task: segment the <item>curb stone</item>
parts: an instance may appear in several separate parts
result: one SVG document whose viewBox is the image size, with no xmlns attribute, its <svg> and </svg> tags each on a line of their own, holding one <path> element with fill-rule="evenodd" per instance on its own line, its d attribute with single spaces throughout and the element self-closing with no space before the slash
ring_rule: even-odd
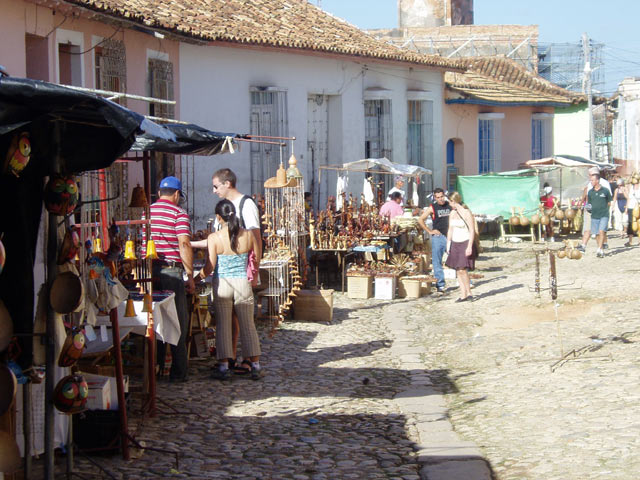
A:
<svg viewBox="0 0 640 480">
<path fill-rule="evenodd" d="M 401 359 L 403 367 L 409 371 L 411 386 L 396 395 L 393 399 L 404 414 L 414 420 L 419 438 L 415 446 L 420 466 L 420 478 L 424 480 L 492 480 L 491 470 L 476 443 L 461 440 L 455 432 L 449 420 L 444 396 L 435 388 L 420 359 L 420 348 L 411 345 L 407 338 L 411 338 L 409 321 L 394 314 L 392 304 L 383 315 L 393 339 L 391 349 L 394 356 Z"/>
</svg>

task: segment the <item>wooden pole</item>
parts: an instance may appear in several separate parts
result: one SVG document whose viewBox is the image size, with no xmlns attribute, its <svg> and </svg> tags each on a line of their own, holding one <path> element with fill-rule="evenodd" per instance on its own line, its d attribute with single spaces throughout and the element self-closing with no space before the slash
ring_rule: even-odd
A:
<svg viewBox="0 0 640 480">
<path fill-rule="evenodd" d="M 128 443 L 128 423 L 126 405 L 125 400 L 123 368 L 119 325 L 117 308 L 110 310 L 110 318 L 112 326 L 113 346 L 115 361 L 116 379 L 117 393 L 119 405 L 120 427 L 123 460 L 130 460 L 130 455 Z"/>
</svg>

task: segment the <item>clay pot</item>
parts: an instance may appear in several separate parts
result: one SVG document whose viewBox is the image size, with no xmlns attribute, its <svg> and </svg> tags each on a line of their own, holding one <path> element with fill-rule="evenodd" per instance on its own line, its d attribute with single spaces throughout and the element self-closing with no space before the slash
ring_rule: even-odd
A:
<svg viewBox="0 0 640 480">
<path fill-rule="evenodd" d="M 632 217 L 638 219 L 636 218 L 640 217 L 640 206 L 635 206 L 632 211 Z"/>
<path fill-rule="evenodd" d="M 570 258 L 576 260 L 580 259 L 582 257 L 582 253 L 578 250 L 574 249 L 570 251 Z"/>
<path fill-rule="evenodd" d="M 555 218 L 558 220 L 563 220 L 565 216 L 564 212 L 562 210 L 558 209 L 557 209 L 555 213 Z"/>
<path fill-rule="evenodd" d="M 550 216 L 546 214 L 544 214 L 540 219 L 540 223 L 543 225 L 549 225 L 550 221 Z"/>
<path fill-rule="evenodd" d="M 565 213 L 566 218 L 570 220 L 573 220 L 576 216 L 576 211 L 572 208 L 568 208 Z"/>
<path fill-rule="evenodd" d="M 22 461 L 20 455 L 19 448 L 13 436 L 7 432 L 3 431 L 0 431 L 0 472 L 8 474 L 13 473 L 20 469 L 22 465 Z"/>
<path fill-rule="evenodd" d="M 510 217 L 509 220 L 510 225 L 516 226 L 520 224 L 520 218 L 514 215 L 515 216 Z"/>
<path fill-rule="evenodd" d="M 559 250 L 557 253 L 557 257 L 561 259 L 566 257 L 566 251 L 564 250 Z"/>
<path fill-rule="evenodd" d="M 76 310 L 79 306 L 82 300 L 83 290 L 82 282 L 79 276 L 71 272 L 63 272 L 56 277 L 53 283 L 50 293 L 50 302 L 54 311 L 61 314 L 67 314 Z"/>
<path fill-rule="evenodd" d="M 530 221 L 527 217 L 523 216 L 520 216 L 519 221 L 520 221 L 520 225 L 524 226 L 528 226 L 530 222 Z"/>
<path fill-rule="evenodd" d="M 71 175 L 53 174 L 45 187 L 44 197 L 45 207 L 51 214 L 63 216 L 71 214 L 77 206 L 79 199 L 78 187 L 74 177 Z"/>
<path fill-rule="evenodd" d="M 531 219 L 531 223 L 534 225 L 536 225 L 540 223 L 540 215 L 536 213 L 537 214 L 532 215 Z"/>
<path fill-rule="evenodd" d="M 15 376 L 9 367 L 5 365 L 0 365 L 0 416 L 4 415 L 11 407 L 14 401 L 17 390 L 17 381 Z"/>
</svg>

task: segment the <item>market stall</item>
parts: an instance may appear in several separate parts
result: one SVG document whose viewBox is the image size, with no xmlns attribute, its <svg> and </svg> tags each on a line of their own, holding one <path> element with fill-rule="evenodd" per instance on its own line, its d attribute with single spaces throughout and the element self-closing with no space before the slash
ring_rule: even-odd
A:
<svg viewBox="0 0 640 480">
<path fill-rule="evenodd" d="M 8 226 L 1 237 L 7 256 L 0 255 L 0 302 L 11 322 L 3 324 L 2 335 L 16 338 L 9 347 L 0 344 L 3 363 L 10 355 L 24 383 L 23 394 L 25 475 L 29 475 L 33 441 L 31 437 L 33 395 L 30 391 L 30 381 L 44 380 L 43 420 L 45 464 L 45 479 L 53 478 L 53 445 L 71 443 L 71 428 L 66 426 L 72 415 L 82 410 L 87 401 L 88 387 L 82 376 L 62 377 L 75 365 L 85 345 L 97 341 L 111 344 L 115 358 L 123 453 L 126 457 L 127 428 L 120 347 L 119 343 L 130 327 L 120 328 L 118 310 L 129 295 L 118 279 L 118 264 L 123 255 L 129 261 L 137 259 L 134 242 L 118 235 L 119 228 L 137 223 L 129 219 L 114 220 L 108 213 L 105 187 L 108 176 L 104 170 L 130 149 L 210 154 L 233 150 L 233 135 L 215 133 L 194 125 L 181 124 L 161 126 L 117 104 L 93 94 L 39 81 L 2 77 L 0 81 L 0 150 L 5 158 L 0 183 L 10 199 L 1 210 L 0 225 Z M 99 340 L 93 328 L 79 329 L 96 303 L 107 314 L 113 331 L 107 333 L 99 325 Z M 47 325 L 39 331 L 34 330 L 34 286 L 40 277 L 45 284 L 38 301 L 39 312 L 35 320 Z M 153 307 L 144 304 L 147 318 L 139 321 L 153 340 Z M 43 201 L 49 213 L 41 227 L 40 217 Z M 68 474 L 73 470 L 72 449 L 68 449 Z M 43 254 L 41 273 L 37 271 L 41 250 Z M 149 157 L 145 154 L 137 158 L 147 165 Z M 81 186 L 77 184 L 73 174 L 81 174 Z M 152 280 L 138 276 L 139 284 Z M 74 394 L 64 401 L 66 389 Z M 55 414 L 54 405 L 66 415 Z M 44 347 L 38 347 L 41 338 L 46 339 Z M 43 185 L 47 175 L 49 180 L 44 190 Z"/>
<path fill-rule="evenodd" d="M 343 292 L 346 275 L 349 295 L 367 298 L 373 295 L 374 282 L 378 298 L 396 298 L 396 278 L 405 275 L 422 274 L 430 265 L 429 246 L 417 221 L 420 212 L 420 188 L 431 175 L 431 171 L 420 166 L 397 164 L 383 159 L 365 159 L 336 166 L 320 167 L 320 179 L 324 170 L 330 170 L 338 173 L 336 195 L 328 198 L 326 208 L 315 213 L 310 220 L 310 249 L 313 254 L 333 254 L 337 256 Z M 400 185 L 407 183 L 407 191 L 401 191 L 402 206 L 394 216 L 381 214 L 382 205 L 390 202 L 384 177 L 401 179 Z M 351 266 L 347 269 L 347 259 Z M 365 287 L 359 287 L 364 281 Z"/>
</svg>

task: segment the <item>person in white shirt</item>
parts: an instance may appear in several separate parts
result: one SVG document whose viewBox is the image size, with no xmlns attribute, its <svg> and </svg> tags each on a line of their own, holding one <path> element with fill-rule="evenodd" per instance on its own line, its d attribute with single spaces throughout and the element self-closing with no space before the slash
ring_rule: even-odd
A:
<svg viewBox="0 0 640 480">
<path fill-rule="evenodd" d="M 397 192 L 401 194 L 403 201 L 399 204 L 403 206 L 404 206 L 404 199 L 406 196 L 406 192 L 402 189 L 404 186 L 404 178 L 401 176 L 396 176 L 395 179 L 395 183 L 394 187 L 389 190 L 387 200 L 388 201 L 392 200 L 391 197 L 392 193 Z"/>
</svg>

